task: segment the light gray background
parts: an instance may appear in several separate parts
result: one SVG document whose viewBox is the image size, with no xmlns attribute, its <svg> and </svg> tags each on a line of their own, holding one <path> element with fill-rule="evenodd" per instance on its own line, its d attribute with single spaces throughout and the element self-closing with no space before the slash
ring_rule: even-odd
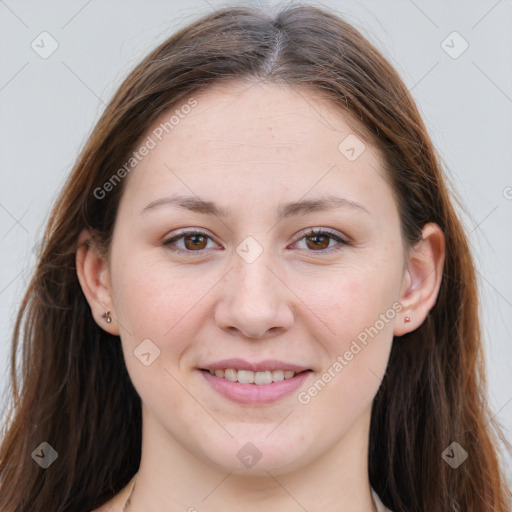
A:
<svg viewBox="0 0 512 512">
<path fill-rule="evenodd" d="M 174 1 L 35 1 L 0 0 L 0 138 L 1 144 L 0 235 L 1 244 L 0 293 L 2 335 L 0 342 L 0 393 L 8 381 L 8 360 L 13 320 L 35 260 L 32 249 L 40 236 L 52 203 L 85 140 L 113 92 L 134 65 L 159 42 L 195 18 L 225 4 L 214 0 Z M 493 410 L 511 441 L 512 415 L 512 257 L 512 1 L 338 1 L 322 2 L 335 8 L 375 43 L 391 60 L 411 90 L 467 212 L 460 212 L 467 229 L 477 262 L 483 308 L 483 331 L 488 369 L 489 396 Z M 30 45 L 45 30 L 59 43 L 56 51 L 44 60 Z M 440 45 L 455 30 L 470 46 L 457 58 L 452 58 Z M 446 40 L 454 53 L 461 49 L 463 42 L 456 37 Z M 511 457 L 506 455 L 510 475 Z"/>
</svg>

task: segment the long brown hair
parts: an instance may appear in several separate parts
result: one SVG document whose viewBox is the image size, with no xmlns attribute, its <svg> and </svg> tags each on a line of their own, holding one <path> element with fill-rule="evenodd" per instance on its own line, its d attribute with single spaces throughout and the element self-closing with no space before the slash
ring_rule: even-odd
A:
<svg viewBox="0 0 512 512">
<path fill-rule="evenodd" d="M 287 7 L 274 16 L 256 8 L 234 7 L 217 10 L 170 37 L 142 61 L 121 85 L 94 129 L 56 203 L 41 245 L 38 263 L 18 315 L 13 336 L 11 378 L 11 403 L 1 446 L 0 471 L 1 510 L 5 512 L 85 512 L 100 506 L 123 488 L 138 469 L 141 453 L 141 402 L 127 374 L 119 337 L 108 334 L 96 325 L 78 282 L 75 264 L 78 235 L 86 227 L 103 247 L 109 247 L 123 182 L 116 183 L 102 199 L 96 193 L 126 161 L 161 113 L 214 84 L 246 79 L 271 81 L 321 94 L 350 115 L 369 142 L 381 150 L 400 214 L 404 243 L 409 247 L 417 241 L 426 222 L 436 222 L 445 233 L 447 250 L 442 284 L 436 304 L 420 328 L 394 341 L 386 375 L 374 401 L 371 423 L 369 462 L 370 483 L 392 512 L 508 512 L 510 495 L 499 467 L 497 446 L 500 438 L 506 443 L 487 407 L 475 270 L 463 229 L 453 208 L 440 161 L 411 95 L 395 70 L 357 30 L 329 11 L 307 6 Z M 58 454 L 58 460 L 44 470 L 30 456 L 42 442 L 48 442 Z M 454 441 L 468 453 L 468 459 L 454 470 L 440 455 Z"/>
</svg>

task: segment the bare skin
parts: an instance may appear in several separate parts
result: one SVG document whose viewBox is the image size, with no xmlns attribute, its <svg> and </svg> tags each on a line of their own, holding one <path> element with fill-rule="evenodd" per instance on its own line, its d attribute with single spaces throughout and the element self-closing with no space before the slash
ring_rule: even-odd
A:
<svg viewBox="0 0 512 512">
<path fill-rule="evenodd" d="M 311 93 L 277 85 L 244 83 L 212 88 L 197 96 L 197 105 L 138 165 L 126 179 L 109 256 L 83 245 L 77 253 L 77 272 L 98 326 L 121 337 L 126 366 L 143 405 L 143 439 L 141 464 L 128 512 L 270 510 L 340 512 L 374 512 L 367 462 L 371 405 L 385 371 L 393 339 L 419 327 L 434 304 L 439 290 L 444 259 L 444 237 L 438 225 L 426 224 L 421 242 L 409 252 L 402 242 L 398 211 L 377 150 L 359 137 L 366 147 L 354 161 L 347 158 L 338 145 L 355 131 L 349 118 Z M 215 391 L 202 370 L 215 360 L 239 357 L 248 361 L 275 359 L 303 366 L 311 370 L 297 391 L 269 404 L 239 404 Z M 346 200 L 342 207 L 278 219 L 280 204 L 321 198 L 333 194 Z M 184 210 L 159 200 L 174 194 L 193 196 L 232 210 L 226 217 Z M 149 366 L 142 364 L 133 351 L 147 338 L 161 351 Z M 262 252 L 249 264 L 236 249 L 250 235 Z M 237 456 L 247 442 L 256 447 L 261 458 L 250 468 Z M 98 511 L 121 512 L 132 483 Z M 372 325 L 377 331 L 356 354 L 353 343 Z M 180 229 L 201 231 L 202 237 L 177 238 Z M 332 232 L 346 243 L 326 235 L 312 235 L 309 230 Z M 107 325 L 101 315 L 109 310 L 114 321 Z M 322 378 L 325 386 L 315 392 L 312 388 Z M 334 363 L 343 357 L 342 370 Z M 80 242 L 89 238 L 84 230 Z"/>
</svg>

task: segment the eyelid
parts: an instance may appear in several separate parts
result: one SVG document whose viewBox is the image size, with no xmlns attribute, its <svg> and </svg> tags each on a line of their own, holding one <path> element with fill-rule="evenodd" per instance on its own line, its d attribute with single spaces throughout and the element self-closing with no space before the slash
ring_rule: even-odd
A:
<svg viewBox="0 0 512 512">
<path fill-rule="evenodd" d="M 296 242 L 307 236 L 327 234 L 333 238 L 345 243 L 349 244 L 348 238 L 338 231 L 331 228 L 321 227 L 316 228 L 306 228 L 300 231 L 297 235 Z"/>
</svg>

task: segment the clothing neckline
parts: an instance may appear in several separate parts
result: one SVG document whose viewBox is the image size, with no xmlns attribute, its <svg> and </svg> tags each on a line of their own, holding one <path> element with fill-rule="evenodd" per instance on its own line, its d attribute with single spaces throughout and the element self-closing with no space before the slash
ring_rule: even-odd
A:
<svg viewBox="0 0 512 512">
<path fill-rule="evenodd" d="M 391 510 L 386 507 L 385 507 L 380 498 L 376 492 L 372 487 L 371 489 L 371 493 L 377 509 L 377 512 L 392 512 Z"/>
</svg>

